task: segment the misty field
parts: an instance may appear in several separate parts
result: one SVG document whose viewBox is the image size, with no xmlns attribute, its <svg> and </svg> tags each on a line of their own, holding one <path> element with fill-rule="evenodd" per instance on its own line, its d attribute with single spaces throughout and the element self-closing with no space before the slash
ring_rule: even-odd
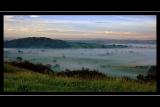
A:
<svg viewBox="0 0 160 107">
<path fill-rule="evenodd" d="M 92 70 L 97 70 L 111 76 L 117 76 L 121 77 L 122 76 L 126 76 L 135 79 L 137 75 L 141 74 L 144 75 L 147 73 L 148 67 L 146 66 L 155 65 L 156 65 L 156 49 L 154 48 L 121 48 L 113 49 L 115 48 L 107 49 L 57 49 L 35 49 L 9 48 L 5 48 L 4 51 L 4 60 L 7 61 L 16 61 L 17 57 L 21 57 L 23 61 L 24 60 L 31 61 L 29 62 L 35 63 L 50 64 L 52 69 L 57 72 L 67 69 L 73 70 L 85 68 L 88 68 Z"/>
<path fill-rule="evenodd" d="M 98 48 L 92 49 L 35 49 L 31 48 L 27 49 L 23 48 L 4 48 L 4 62 L 8 62 L 17 61 L 19 62 L 28 61 L 34 64 L 40 64 L 49 65 L 54 72 L 54 74 L 67 70 L 78 70 L 82 69 L 82 71 L 86 68 L 90 70 L 96 70 L 102 73 L 107 76 L 104 78 L 91 79 L 87 78 L 83 79 L 78 76 L 74 76 L 68 77 L 65 75 L 58 76 L 56 75 L 52 75 L 35 72 L 22 68 L 17 67 L 6 63 L 4 63 L 4 91 L 7 92 L 66 92 L 156 92 L 156 81 L 151 81 L 147 82 L 145 81 L 137 80 L 138 74 L 147 75 L 149 66 L 156 65 L 156 47 L 147 47 L 145 48 L 110 48 L 102 49 Z"/>
</svg>

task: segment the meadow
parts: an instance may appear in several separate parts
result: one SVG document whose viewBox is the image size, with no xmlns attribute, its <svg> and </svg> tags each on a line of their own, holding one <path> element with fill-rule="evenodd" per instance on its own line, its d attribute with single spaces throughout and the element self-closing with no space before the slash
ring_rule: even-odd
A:
<svg viewBox="0 0 160 107">
<path fill-rule="evenodd" d="M 126 78 L 127 77 L 114 77 L 106 76 L 102 78 L 82 78 L 78 76 L 73 76 L 69 77 L 64 75 L 55 75 L 40 73 L 25 69 L 13 66 L 13 65 L 8 64 L 4 64 L 4 92 L 156 92 L 156 81 L 150 81 L 148 82 L 135 80 Z"/>
</svg>

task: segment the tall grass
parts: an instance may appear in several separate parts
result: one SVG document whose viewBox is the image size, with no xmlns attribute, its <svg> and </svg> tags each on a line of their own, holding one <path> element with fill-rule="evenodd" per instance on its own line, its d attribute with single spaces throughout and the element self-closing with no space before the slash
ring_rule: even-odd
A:
<svg viewBox="0 0 160 107">
<path fill-rule="evenodd" d="M 77 75 L 76 77 L 59 75 L 41 74 L 43 73 L 33 72 L 33 71 L 20 68 L 8 64 L 4 64 L 4 71 L 5 69 L 4 76 L 4 91 L 7 92 L 156 92 L 156 82 L 146 82 L 148 83 L 143 82 L 139 82 L 139 81 L 122 78 L 114 77 L 109 77 L 107 76 L 103 78 L 99 79 L 91 79 L 93 80 L 81 78 L 80 79 Z"/>
</svg>

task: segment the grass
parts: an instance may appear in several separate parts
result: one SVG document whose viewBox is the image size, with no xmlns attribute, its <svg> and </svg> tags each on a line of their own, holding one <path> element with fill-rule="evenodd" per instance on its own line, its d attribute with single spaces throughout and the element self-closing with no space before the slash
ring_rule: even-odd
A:
<svg viewBox="0 0 160 107">
<path fill-rule="evenodd" d="M 16 67 L 9 64 L 4 64 L 4 91 L 7 92 L 156 92 L 156 82 L 141 82 L 136 80 L 126 79 L 122 77 L 107 77 L 100 79 L 84 79 L 77 77 L 70 77 L 62 75 L 56 75 L 44 74 Z"/>
</svg>

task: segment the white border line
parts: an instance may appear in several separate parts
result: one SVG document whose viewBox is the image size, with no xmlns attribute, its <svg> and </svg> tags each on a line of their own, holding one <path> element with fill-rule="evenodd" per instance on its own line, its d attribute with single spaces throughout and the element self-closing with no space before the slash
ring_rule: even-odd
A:
<svg viewBox="0 0 160 107">
<path fill-rule="evenodd" d="M 59 13 L 64 12 L 78 12 L 76 13 L 81 12 L 87 13 L 85 12 L 97 12 L 101 13 L 108 12 L 155 12 L 153 13 L 158 12 L 160 12 L 160 11 L 0 11 L 1 12 L 23 12 L 21 13 L 26 12 L 61 12 Z"/>
</svg>

